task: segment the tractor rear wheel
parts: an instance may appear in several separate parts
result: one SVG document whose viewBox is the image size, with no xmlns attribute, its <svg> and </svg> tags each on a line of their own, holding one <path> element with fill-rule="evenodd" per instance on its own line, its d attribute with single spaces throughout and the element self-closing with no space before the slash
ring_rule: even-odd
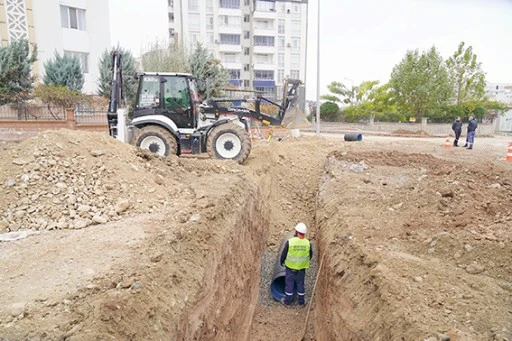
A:
<svg viewBox="0 0 512 341">
<path fill-rule="evenodd" d="M 250 137 L 246 130 L 234 123 L 228 122 L 229 123 L 222 124 L 213 128 L 208 135 L 207 144 L 207 150 L 211 157 L 218 159 L 230 159 L 236 161 L 241 164 L 246 160 L 249 155 L 252 146 Z"/>
<path fill-rule="evenodd" d="M 151 152 L 161 156 L 176 155 L 177 153 L 177 142 L 175 137 L 167 130 L 159 126 L 153 125 L 148 125 L 138 130 L 132 142 L 136 146 L 142 149 L 148 150 Z"/>
</svg>

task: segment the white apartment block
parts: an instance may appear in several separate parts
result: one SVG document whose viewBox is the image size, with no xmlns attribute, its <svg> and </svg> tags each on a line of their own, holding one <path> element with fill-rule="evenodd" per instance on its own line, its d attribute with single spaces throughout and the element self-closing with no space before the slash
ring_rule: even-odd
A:
<svg viewBox="0 0 512 341">
<path fill-rule="evenodd" d="M 494 101 L 499 101 L 509 105 L 509 110 L 504 115 L 497 118 L 496 123 L 496 130 L 503 132 L 512 132 L 512 83 L 488 83 L 485 89 L 486 91 L 486 97 Z"/>
<path fill-rule="evenodd" d="M 282 92 L 282 82 L 285 77 L 304 80 L 306 70 L 307 24 L 308 0 L 168 0 L 169 36 L 172 42 L 188 48 L 194 48 L 198 42 L 202 44 L 212 51 L 215 55 L 230 72 L 232 85 L 241 89 L 262 91 L 264 96 L 279 97 Z"/>
<path fill-rule="evenodd" d="M 39 80 L 42 80 L 44 73 L 44 63 L 53 58 L 55 53 L 75 55 L 79 58 L 85 77 L 85 81 L 83 89 L 83 93 L 96 93 L 99 76 L 98 63 L 103 51 L 110 48 L 109 3 L 105 0 L 0 0 L 0 40 L 3 46 L 16 39 L 26 39 L 33 44 L 37 44 L 38 50 L 38 60 L 33 70 L 39 75 Z"/>
</svg>

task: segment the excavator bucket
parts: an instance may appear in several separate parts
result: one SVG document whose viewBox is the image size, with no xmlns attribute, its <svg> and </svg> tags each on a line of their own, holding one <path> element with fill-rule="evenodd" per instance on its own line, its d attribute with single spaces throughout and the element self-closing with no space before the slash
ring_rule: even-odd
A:
<svg viewBox="0 0 512 341">
<path fill-rule="evenodd" d="M 291 104 L 286 111 L 282 120 L 281 125 L 286 128 L 291 129 L 296 129 L 308 127 L 311 125 L 305 114 L 299 107 L 297 104 Z"/>
</svg>

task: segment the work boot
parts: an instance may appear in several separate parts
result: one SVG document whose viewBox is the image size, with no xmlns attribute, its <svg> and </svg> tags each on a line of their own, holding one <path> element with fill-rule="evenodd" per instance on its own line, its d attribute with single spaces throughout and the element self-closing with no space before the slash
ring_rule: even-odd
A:
<svg viewBox="0 0 512 341">
<path fill-rule="evenodd" d="M 285 298 L 282 298 L 279 302 L 283 305 L 287 307 L 289 307 L 290 304 L 286 303 L 286 302 Z"/>
<path fill-rule="evenodd" d="M 468 144 L 467 143 L 462 147 L 466 147 L 464 148 L 468 147 Z"/>
<path fill-rule="evenodd" d="M 457 141 L 454 141 L 453 145 L 454 147 L 458 147 L 458 145 Z"/>
<path fill-rule="evenodd" d="M 473 146 L 470 144 L 466 149 L 470 150 L 473 149 Z"/>
</svg>

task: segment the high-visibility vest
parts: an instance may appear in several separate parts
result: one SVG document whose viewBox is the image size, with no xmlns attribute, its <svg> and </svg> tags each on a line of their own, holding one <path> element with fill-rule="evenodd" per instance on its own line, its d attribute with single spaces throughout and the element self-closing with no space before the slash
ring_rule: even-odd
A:
<svg viewBox="0 0 512 341">
<path fill-rule="evenodd" d="M 310 264 L 310 242 L 305 238 L 294 237 L 288 240 L 289 244 L 288 251 L 285 261 L 285 266 L 291 269 L 296 270 L 300 270 L 308 268 Z"/>
</svg>

